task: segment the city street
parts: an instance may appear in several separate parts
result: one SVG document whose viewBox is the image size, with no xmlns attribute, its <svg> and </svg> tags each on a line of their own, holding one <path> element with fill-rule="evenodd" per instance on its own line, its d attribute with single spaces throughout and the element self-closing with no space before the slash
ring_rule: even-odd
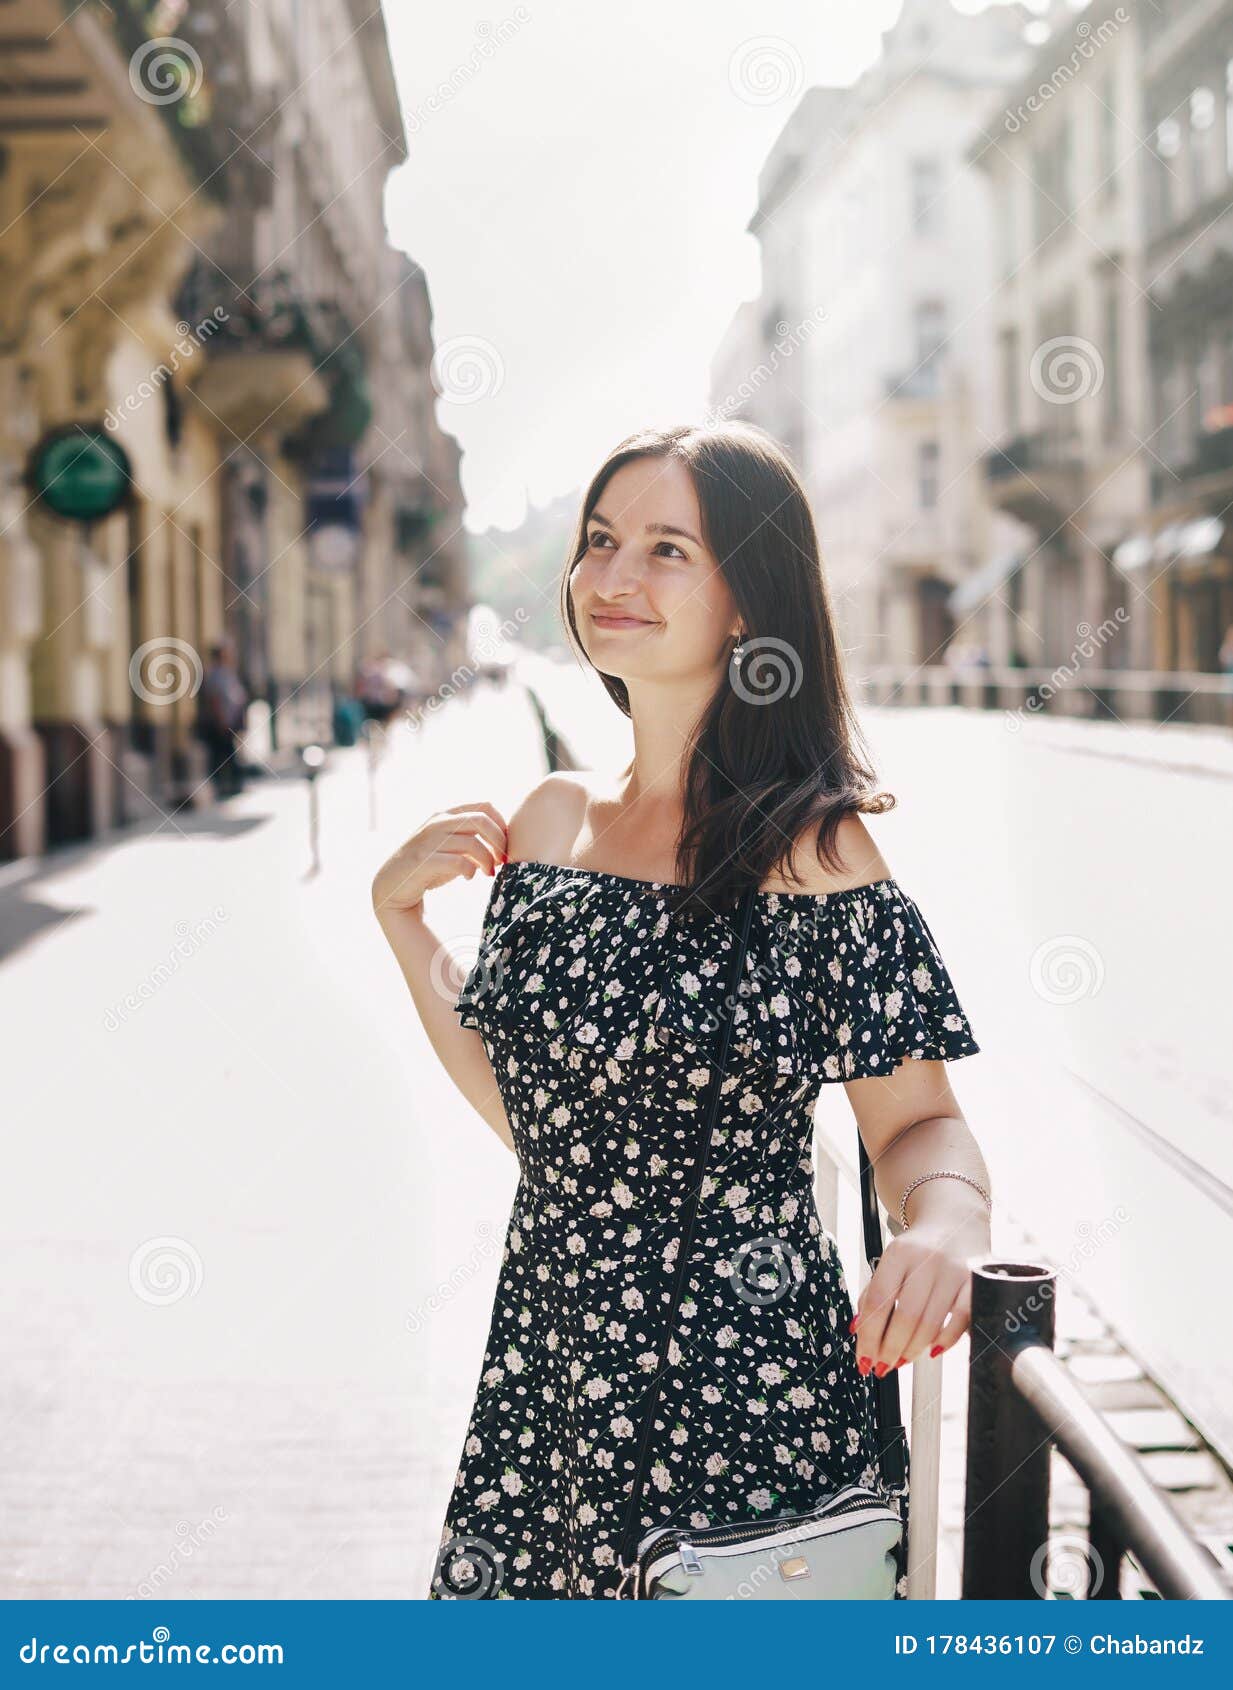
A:
<svg viewBox="0 0 1233 1690">
<path fill-rule="evenodd" d="M 507 815 L 544 766 L 534 715 L 521 688 L 477 688 L 414 729 L 400 724 L 377 775 L 374 831 L 364 748 L 335 751 L 319 783 L 321 872 L 310 874 L 307 786 L 299 777 L 261 783 L 225 806 L 67 855 L 54 868 L 0 882 L 0 1011 L 6 1031 L 10 1177 L 5 1186 L 3 1312 L 8 1332 L 0 1580 L 10 1593 L 38 1595 L 413 1597 L 424 1593 L 476 1379 L 515 1171 L 511 1156 L 458 1096 L 433 1055 L 368 905 L 372 869 L 419 820 L 441 805 L 486 797 Z M 902 807 L 871 826 L 895 873 L 922 905 L 984 1048 L 951 1076 L 992 1165 L 1000 1201 L 994 1246 L 1010 1256 L 1044 1249 L 1063 1270 L 1059 1347 L 1202 1531 L 1226 1531 L 1230 1498 L 1218 1467 L 1141 1371 L 1190 1387 L 1205 1364 L 1188 1337 L 1206 1322 L 1198 1276 L 1227 1237 L 1219 1111 L 1229 1091 L 1213 958 L 1229 942 L 1219 898 L 1135 898 L 1134 860 L 1189 848 L 1189 884 L 1202 889 L 1227 826 L 1228 780 L 1078 753 L 1074 728 L 1007 737 L 994 716 L 881 712 L 870 717 L 883 778 Z M 946 1362 L 940 1595 L 956 1593 L 967 1344 Z M 532 666 L 537 685 L 589 755 L 620 759 L 628 729 L 587 682 Z M 434 892 L 430 921 L 462 960 L 473 950 L 489 881 Z M 1067 968 L 1101 968 L 1100 988 L 1070 1004 L 1045 1000 L 1077 993 L 1061 964 L 1031 965 L 1034 948 L 1067 934 Z M 823 1091 L 820 1140 L 854 1156 L 852 1114 L 838 1085 Z M 1163 1156 L 1148 1130 L 1211 1171 L 1205 1186 Z M 1059 1465 L 1054 1517 L 1074 1525 L 1079 1498 Z M 855 1284 L 858 1241 L 847 1204 L 839 1238 Z M 1158 1237 L 1192 1240 L 1190 1258 L 1151 1246 Z M 1206 1385 L 1220 1418 L 1220 1363 Z"/>
</svg>

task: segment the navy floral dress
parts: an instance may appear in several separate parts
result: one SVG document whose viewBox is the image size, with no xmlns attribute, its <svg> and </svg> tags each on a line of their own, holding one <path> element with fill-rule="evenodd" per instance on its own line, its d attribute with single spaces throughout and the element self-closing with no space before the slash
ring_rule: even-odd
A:
<svg viewBox="0 0 1233 1690">
<path fill-rule="evenodd" d="M 485 1356 L 428 1594 L 432 1599 L 595 1599 L 616 1594 L 622 1533 L 632 1529 L 631 1482 L 644 1428 L 651 1438 L 637 1510 L 638 1529 L 800 1513 L 849 1482 L 877 1489 L 872 1386 L 857 1370 L 851 1301 L 833 1238 L 820 1224 L 813 1193 L 812 1119 L 821 1083 L 892 1073 L 901 1058 L 953 1060 L 979 1050 L 923 916 L 892 878 L 833 894 L 758 893 L 718 1115 L 682 1285 L 676 1263 L 704 1128 L 705 1103 L 736 932 L 730 914 L 694 920 L 674 911 L 675 887 L 605 872 L 516 859 L 501 866 L 490 891 L 478 953 L 456 1003 L 463 1024 L 482 1033 L 520 1163 Z"/>
</svg>

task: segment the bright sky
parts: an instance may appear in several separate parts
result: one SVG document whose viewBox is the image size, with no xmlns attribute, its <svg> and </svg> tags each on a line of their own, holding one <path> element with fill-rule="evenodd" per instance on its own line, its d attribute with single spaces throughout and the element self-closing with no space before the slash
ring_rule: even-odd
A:
<svg viewBox="0 0 1233 1690">
<path fill-rule="evenodd" d="M 460 398 L 438 401 L 439 420 L 462 444 L 468 528 L 515 527 L 529 497 L 537 505 L 582 484 L 613 444 L 636 428 L 696 419 L 706 406 L 709 364 L 737 306 L 760 290 L 759 248 L 744 229 L 756 204 L 756 174 L 805 87 L 851 82 L 877 54 L 880 32 L 899 16 L 898 0 L 624 0 L 620 6 L 589 0 L 384 0 L 409 144 L 409 162 L 391 178 L 386 206 L 391 239 L 426 267 L 443 378 Z M 989 0 L 957 0 L 959 11 L 980 11 Z M 778 95 L 749 98 L 748 87 Z"/>
</svg>

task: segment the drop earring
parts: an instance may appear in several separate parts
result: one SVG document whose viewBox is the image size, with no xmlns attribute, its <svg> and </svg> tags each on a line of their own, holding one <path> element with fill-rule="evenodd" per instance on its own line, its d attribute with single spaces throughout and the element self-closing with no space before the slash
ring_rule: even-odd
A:
<svg viewBox="0 0 1233 1690">
<path fill-rule="evenodd" d="M 742 660 L 746 652 L 745 646 L 742 642 L 744 637 L 738 636 L 738 642 L 734 647 L 730 657 L 732 661 L 738 663 Z"/>
</svg>

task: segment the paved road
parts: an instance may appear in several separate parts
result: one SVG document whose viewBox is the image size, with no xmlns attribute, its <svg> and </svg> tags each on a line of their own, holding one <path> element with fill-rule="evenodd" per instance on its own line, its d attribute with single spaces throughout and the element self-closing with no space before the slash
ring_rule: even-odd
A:
<svg viewBox="0 0 1233 1690">
<path fill-rule="evenodd" d="M 418 1597 L 426 1586 L 478 1370 L 515 1174 L 511 1156 L 456 1094 L 434 1057 L 368 907 L 374 867 L 420 818 L 443 804 L 486 796 L 507 813 L 543 767 L 534 718 L 521 694 L 477 691 L 397 741 L 379 776 L 378 828 L 370 829 L 364 752 L 337 752 L 321 782 L 322 870 L 310 876 L 304 786 L 267 782 L 219 810 L 63 859 L 52 873 L 0 880 L 0 990 L 11 1167 L 0 1198 L 0 1294 L 7 1365 L 0 1386 L 0 1595 Z M 1187 1256 L 1209 1250 L 1212 1200 L 1076 1082 L 1070 1068 L 1209 1164 L 1227 1143 L 1207 1116 L 1226 1096 L 1193 1076 L 1225 1073 L 1216 959 L 1229 945 L 1211 840 L 1228 799 L 1218 777 L 1095 762 L 1086 752 L 999 742 L 992 718 L 906 713 L 877 719 L 879 765 L 903 808 L 873 825 L 897 876 L 924 906 L 986 1050 L 955 1069 L 957 1091 L 988 1149 L 1002 1197 L 998 1248 L 1030 1254 L 1025 1225 L 1068 1271 L 1058 1320 L 1076 1368 L 1199 1524 L 1228 1536 L 1229 1500 L 1210 1459 L 1078 1291 L 1084 1286 L 1144 1355 L 1196 1300 Z M 948 1359 L 940 1595 L 957 1591 L 966 1345 Z M 1095 948 L 1102 984 L 1072 1004 L 1042 1001 L 1033 950 L 1062 933 Z M 467 954 L 490 886 L 479 879 L 432 894 L 433 925 Z M 621 757 L 626 729 L 603 698 L 569 685 L 563 692 L 605 758 Z M 1184 1053 L 1187 1079 L 1155 1102 L 1145 1074 L 1162 1049 Z M 823 1092 L 820 1128 L 855 1147 L 847 1100 L 838 1086 Z M 1059 1471 L 1054 1519 L 1073 1527 L 1083 1502 Z M 1213 1394 L 1227 1390 L 1228 1364 L 1202 1345 Z M 951 809 L 938 813 L 943 745 Z M 839 1236 L 851 1271 L 858 1243 L 851 1226 Z M 1148 769 L 1137 807 L 1126 791 Z"/>
<path fill-rule="evenodd" d="M 6 1363 L 0 1388 L 0 1594 L 43 1596 L 412 1597 L 425 1591 L 480 1361 L 499 1241 L 515 1182 L 512 1158 L 444 1077 L 370 911 L 368 886 L 376 865 L 416 822 L 437 806 L 483 796 L 507 806 L 543 769 L 535 722 L 523 699 L 482 694 L 454 703 L 417 737 L 408 729 L 380 776 L 379 830 L 369 831 L 364 752 L 337 752 L 321 783 L 323 872 L 309 879 L 304 786 L 264 783 L 215 812 L 79 856 L 53 873 L 0 890 L 0 995 L 8 1155 L 0 1215 L 0 1291 Z M 477 879 L 432 894 L 442 936 L 475 934 L 491 882 Z"/>
</svg>

